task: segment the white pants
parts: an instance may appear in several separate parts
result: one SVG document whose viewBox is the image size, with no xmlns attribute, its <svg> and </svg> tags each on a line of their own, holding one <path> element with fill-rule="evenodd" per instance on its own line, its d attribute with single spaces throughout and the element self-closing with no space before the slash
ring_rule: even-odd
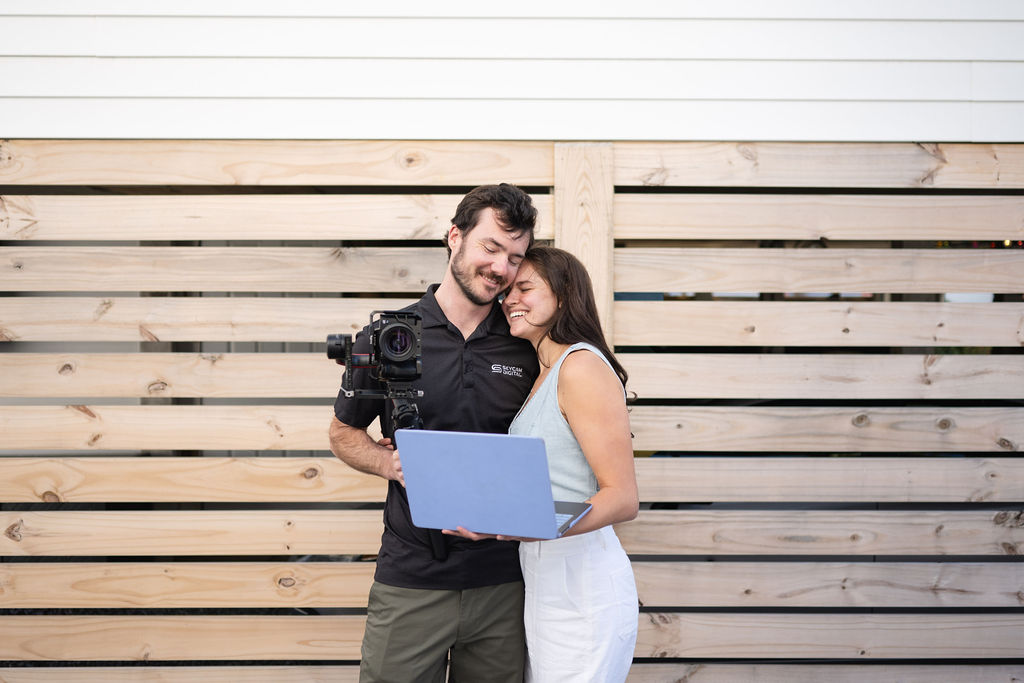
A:
<svg viewBox="0 0 1024 683">
<path fill-rule="evenodd" d="M 638 601 L 635 583 L 629 560 L 610 526 L 592 532 L 548 541 L 520 543 L 520 561 L 525 583 L 525 625 L 527 644 L 526 682 L 537 683 L 547 681 L 624 682 L 631 665 L 638 627 Z"/>
</svg>

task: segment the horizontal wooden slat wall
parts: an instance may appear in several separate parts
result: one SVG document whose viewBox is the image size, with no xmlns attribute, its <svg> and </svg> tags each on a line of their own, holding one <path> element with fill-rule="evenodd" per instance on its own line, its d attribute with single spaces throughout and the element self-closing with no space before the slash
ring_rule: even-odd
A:
<svg viewBox="0 0 1024 683">
<path fill-rule="evenodd" d="M 643 608 L 632 681 L 937 679 L 1008 680 L 1022 671 L 1024 515 L 1024 249 L 1013 248 L 1024 235 L 1024 147 L 1016 145 L 641 143 L 90 141 L 25 140 L 0 142 L 0 374 L 0 617 L 2 680 L 32 681 L 51 673 L 65 680 L 352 680 L 380 528 L 381 481 L 351 471 L 327 452 L 326 427 L 341 371 L 322 356 L 324 335 L 359 330 L 371 310 L 404 306 L 441 275 L 445 256 L 439 240 L 462 193 L 480 182 L 510 181 L 530 188 L 541 211 L 539 235 L 579 254 L 591 271 L 609 335 L 631 375 L 632 421 L 643 510 L 618 532 L 632 558 Z M 944 301 L 946 293 L 995 293 L 990 303 Z M 119 662 L 125 667 L 73 667 L 74 662 Z"/>
<path fill-rule="evenodd" d="M 1024 487 L 1009 471 L 1020 467 L 1024 418 L 1024 283 L 1022 146 L 620 143 L 614 145 L 614 340 L 638 398 L 631 417 L 636 447 L 652 456 L 638 459 L 644 499 L 653 507 L 618 532 L 634 558 L 647 632 L 636 652 L 641 658 L 708 658 L 708 663 L 668 665 L 651 661 L 634 667 L 634 680 L 905 680 L 904 672 L 876 661 L 903 658 L 950 665 L 927 673 L 932 680 L 1007 680 L 1020 674 L 1024 652 L 1019 639 L 992 640 L 988 619 L 1022 620 L 1021 523 Z M 715 635 L 718 625 L 737 618 L 742 655 Z M 800 666 L 722 664 L 728 658 L 805 660 Z M 986 666 L 956 667 L 989 659 L 1016 660 L 1010 673 Z M 834 638 L 859 645 L 844 651 L 825 644 Z"/>
</svg>

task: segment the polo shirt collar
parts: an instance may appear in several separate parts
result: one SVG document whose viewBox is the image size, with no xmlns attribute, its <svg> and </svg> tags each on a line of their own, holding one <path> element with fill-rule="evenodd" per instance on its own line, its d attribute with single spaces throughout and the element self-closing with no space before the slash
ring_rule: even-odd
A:
<svg viewBox="0 0 1024 683">
<path fill-rule="evenodd" d="M 438 304 L 435 293 L 440 283 L 430 284 L 421 300 L 420 312 L 423 328 L 452 325 Z M 488 315 L 470 338 L 478 337 L 482 331 L 485 335 L 502 334 L 508 334 L 508 324 L 500 305 L 495 301 Z"/>
</svg>

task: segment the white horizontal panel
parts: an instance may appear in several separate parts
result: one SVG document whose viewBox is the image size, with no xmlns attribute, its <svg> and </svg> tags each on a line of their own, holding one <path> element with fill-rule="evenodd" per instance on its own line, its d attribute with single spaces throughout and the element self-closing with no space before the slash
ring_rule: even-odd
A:
<svg viewBox="0 0 1024 683">
<path fill-rule="evenodd" d="M 217 56 L 465 58 L 754 59 L 1009 60 L 1024 59 L 1024 22 L 883 21 L 666 19 L 565 19 L 333 18 L 185 17 L 9 17 L 0 17 L 0 35 L 4 36 L 4 54 L 35 56 Z"/>
<path fill-rule="evenodd" d="M 901 100 L 933 100 L 956 101 L 972 99 L 972 66 L 969 62 L 783 61 L 720 60 L 714 61 L 638 60 L 495 60 L 266 58 L 238 59 L 171 58 L 0 57 L 0 95 L 47 97 L 253 97 L 294 98 L 573 99 Z M 977 70 L 987 81 L 981 100 L 1024 99 L 1024 63 L 1003 63 L 991 72 Z M 1021 82 L 1016 88 L 998 89 L 995 82 L 1015 78 Z M 494 77 L 515 72 L 516 79 Z"/>
<path fill-rule="evenodd" d="M 1024 102 L 1004 103 L 998 103 L 976 102 L 971 104 L 973 125 L 972 140 L 977 141 L 1024 141 Z"/>
<path fill-rule="evenodd" d="M 734 139 L 812 141 L 1024 141 L 1024 127 L 990 113 L 994 129 L 971 121 L 972 103 L 857 102 L 587 101 L 324 100 L 24 98 L 0 98 L 4 119 L 4 135 L 13 138 L 147 138 L 315 139 L 530 140 L 713 140 Z M 1011 103 L 1007 106 L 1011 114 L 1021 107 Z"/>
<path fill-rule="evenodd" d="M 595 3 L 590 0 L 566 0 L 556 3 L 545 0 L 521 0 L 512 7 L 473 0 L 448 0 L 443 3 L 423 3 L 418 0 L 392 0 L 386 3 L 340 3 L 335 0 L 299 0 L 287 3 L 269 0 L 153 0 L 143 3 L 133 0 L 93 0 L 85 4 L 81 0 L 6 0 L 0 10 L 0 14 L 58 15 L 72 14 L 154 16 L 330 16 L 368 16 L 493 17 L 510 16 L 550 17 L 747 18 L 917 19 L 1024 19 L 1024 7 L 1016 0 L 990 0 L 968 4 L 960 0 L 861 0 L 856 3 L 833 3 L 816 0 L 721 0 L 711 3 L 706 0 L 637 0 L 627 3 Z"/>
<path fill-rule="evenodd" d="M 977 62 L 972 65 L 972 99 L 992 101 L 1024 100 L 1024 62 Z"/>
</svg>

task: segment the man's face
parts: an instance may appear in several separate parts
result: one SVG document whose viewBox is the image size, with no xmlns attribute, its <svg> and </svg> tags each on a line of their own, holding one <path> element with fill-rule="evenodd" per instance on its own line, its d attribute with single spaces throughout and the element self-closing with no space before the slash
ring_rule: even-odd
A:
<svg viewBox="0 0 1024 683">
<path fill-rule="evenodd" d="M 481 212 L 476 226 L 467 234 L 459 229 L 450 230 L 449 237 L 452 253 L 450 268 L 455 281 L 462 293 L 473 303 L 480 306 L 489 305 L 505 289 L 515 276 L 526 251 L 529 241 L 528 235 L 505 231 L 496 221 L 493 209 L 487 208 Z"/>
</svg>

